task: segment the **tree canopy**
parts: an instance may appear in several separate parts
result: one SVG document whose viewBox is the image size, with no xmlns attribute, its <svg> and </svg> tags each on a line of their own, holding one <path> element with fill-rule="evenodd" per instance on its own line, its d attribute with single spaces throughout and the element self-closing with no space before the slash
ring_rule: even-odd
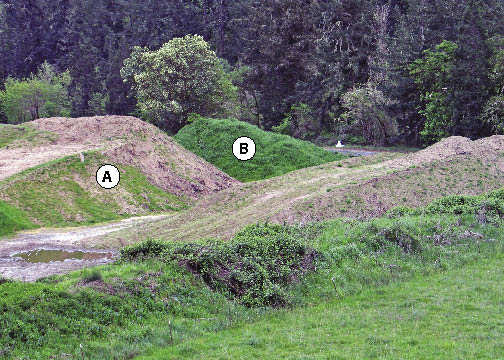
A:
<svg viewBox="0 0 504 360">
<path fill-rule="evenodd" d="M 293 107 L 303 103 L 311 109 L 309 117 L 313 123 L 297 136 L 313 139 L 329 133 L 343 140 L 356 135 L 366 137 L 357 121 L 349 122 L 345 116 L 360 110 L 349 107 L 344 95 L 359 89 L 384 97 L 375 103 L 381 113 L 397 125 L 397 130 L 386 135 L 380 142 L 391 143 L 428 144 L 442 136 L 459 135 L 476 138 L 502 132 L 502 87 L 499 54 L 502 50 L 504 3 L 500 0 L 326 0 L 322 1 L 268 0 L 175 0 L 171 1 L 79 0 L 0 0 L 0 85 L 4 91 L 9 79 L 29 79 L 46 60 L 58 74 L 68 70 L 71 79 L 68 89 L 72 116 L 100 114 L 131 114 L 144 107 L 144 116 L 159 116 L 159 105 L 147 110 L 136 81 L 123 82 L 121 70 L 137 53 L 136 46 L 144 49 L 145 54 L 154 54 L 172 40 L 188 35 L 201 37 L 218 58 L 225 60 L 222 66 L 236 87 L 239 106 L 234 113 L 239 119 L 253 123 L 267 130 L 280 126 Z M 441 61 L 450 69 L 438 68 L 443 83 L 439 89 L 433 77 L 437 70 L 427 68 Z M 208 108 L 207 99 L 199 105 L 187 107 L 209 115 L 217 110 Z M 448 59 L 441 59 L 447 52 L 438 46 L 456 44 Z M 165 120 L 155 118 L 158 124 L 167 124 Z M 5 111 L 2 120 L 7 121 Z"/>
<path fill-rule="evenodd" d="M 221 62 L 209 45 L 200 35 L 187 35 L 182 38 L 175 38 L 166 43 L 158 51 L 150 51 L 144 48 L 135 47 L 130 57 L 125 60 L 121 73 L 125 81 L 133 81 L 132 87 L 137 92 L 138 108 L 143 116 L 162 128 L 175 133 L 187 123 L 188 117 L 192 113 L 204 116 L 226 116 L 226 104 L 232 103 L 236 92 L 229 77 L 225 72 Z"/>
</svg>

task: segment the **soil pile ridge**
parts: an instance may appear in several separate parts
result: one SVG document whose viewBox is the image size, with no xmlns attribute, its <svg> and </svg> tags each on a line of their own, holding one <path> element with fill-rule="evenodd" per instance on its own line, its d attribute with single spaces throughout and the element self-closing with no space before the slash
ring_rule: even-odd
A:
<svg viewBox="0 0 504 360">
<path fill-rule="evenodd" d="M 409 155 L 403 158 L 390 161 L 388 165 L 394 168 L 412 165 L 427 165 L 433 162 L 452 159 L 463 156 L 470 156 L 484 160 L 491 161 L 497 161 L 504 152 L 504 135 L 494 135 L 494 136 L 473 141 L 468 138 L 457 136 L 448 137 L 418 152 Z"/>
<path fill-rule="evenodd" d="M 342 217 L 355 218 L 369 218 L 382 216 L 389 209 L 396 206 L 419 207 L 443 196 L 457 194 L 476 195 L 502 187 L 504 183 L 504 136 L 495 136 L 474 141 L 461 137 L 451 137 L 421 151 L 409 155 L 382 153 L 368 157 L 353 158 L 299 170 L 267 180 L 241 184 L 202 199 L 193 208 L 157 223 L 148 231 L 155 237 L 167 239 L 188 240 L 206 237 L 230 238 L 245 225 L 258 222 L 299 223 Z M 129 242 L 141 240 L 141 234 L 131 233 L 112 235 L 98 241 L 114 246 L 118 237 Z"/>
<path fill-rule="evenodd" d="M 66 118 L 62 117 L 39 119 L 27 124 L 41 132 L 55 134 L 50 143 L 33 147 L 29 146 L 5 148 L 0 148 L 0 180 L 38 165 L 67 156 L 89 151 L 99 151 L 112 164 L 132 165 L 140 169 L 152 184 L 172 194 L 196 199 L 204 195 L 225 189 L 238 182 L 209 163 L 181 147 L 167 135 L 154 126 L 131 116 L 98 116 L 96 117 Z"/>
<path fill-rule="evenodd" d="M 37 129 L 54 133 L 58 135 L 52 144 L 102 144 L 105 142 L 115 140 L 122 140 L 133 137 L 141 138 L 154 137 L 161 133 L 157 128 L 134 117 L 128 116 L 98 116 L 94 117 L 68 118 L 59 117 L 38 119 L 30 123 Z"/>
</svg>

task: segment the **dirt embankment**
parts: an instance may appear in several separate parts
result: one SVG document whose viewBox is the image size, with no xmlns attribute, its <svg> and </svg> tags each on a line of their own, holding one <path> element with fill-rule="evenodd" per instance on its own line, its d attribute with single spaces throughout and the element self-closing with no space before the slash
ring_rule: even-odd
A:
<svg viewBox="0 0 504 360">
<path fill-rule="evenodd" d="M 103 116 L 99 117 L 67 118 L 57 118 L 39 119 L 28 124 L 37 130 L 56 134 L 50 143 L 38 144 L 23 143 L 22 148 L 15 145 L 0 149 L 0 181 L 22 171 L 65 156 L 77 154 L 92 150 L 99 151 L 112 163 L 118 163 L 138 167 L 152 184 L 178 196 L 184 195 L 196 199 L 208 194 L 228 188 L 238 182 L 208 163 L 180 146 L 171 138 L 155 127 L 136 118 L 127 116 Z"/>
<path fill-rule="evenodd" d="M 148 230 L 154 236 L 167 239 L 191 239 L 214 236 L 228 238 L 247 224 L 265 221 L 280 223 L 293 223 L 327 219 L 339 217 L 366 218 L 380 216 L 392 207 L 402 205 L 415 207 L 424 205 L 437 198 L 452 194 L 468 194 L 475 195 L 502 187 L 504 183 L 504 136 L 495 136 L 475 141 L 459 137 L 451 137 L 421 151 L 409 155 L 384 153 L 369 157 L 355 158 L 296 171 L 268 180 L 238 185 L 203 199 L 192 209 L 155 224 Z M 127 234 L 123 233 L 112 234 L 105 239 L 94 239 L 113 246 L 118 240 L 132 242 L 139 240 L 141 236 L 133 231 Z"/>
</svg>

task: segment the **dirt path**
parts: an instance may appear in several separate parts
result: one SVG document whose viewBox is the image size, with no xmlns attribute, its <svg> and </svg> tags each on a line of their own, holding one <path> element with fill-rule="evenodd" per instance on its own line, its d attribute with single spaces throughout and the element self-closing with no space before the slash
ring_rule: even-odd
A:
<svg viewBox="0 0 504 360">
<path fill-rule="evenodd" d="M 378 151 L 370 151 L 362 150 L 354 149 L 356 150 L 351 149 L 347 149 L 343 150 L 344 149 L 327 148 L 329 151 L 334 152 L 340 153 L 345 155 L 354 156 L 371 156 L 376 154 L 380 152 Z"/>
<path fill-rule="evenodd" d="M 25 281 L 34 281 L 40 278 L 55 274 L 60 274 L 86 267 L 90 267 L 111 262 L 117 257 L 118 253 L 117 249 L 106 249 L 92 247 L 96 242 L 89 242 L 89 239 L 95 239 L 114 232 L 153 223 L 164 219 L 169 215 L 159 215 L 125 219 L 121 221 L 103 225 L 62 229 L 40 229 L 35 231 L 21 232 L 12 238 L 0 240 L 0 276 Z M 95 260 L 74 260 L 56 261 L 48 263 L 31 263 L 12 256 L 18 253 L 32 251 L 41 249 L 48 250 L 83 251 L 92 251 L 97 253 L 112 254 L 112 258 L 107 258 Z"/>
</svg>

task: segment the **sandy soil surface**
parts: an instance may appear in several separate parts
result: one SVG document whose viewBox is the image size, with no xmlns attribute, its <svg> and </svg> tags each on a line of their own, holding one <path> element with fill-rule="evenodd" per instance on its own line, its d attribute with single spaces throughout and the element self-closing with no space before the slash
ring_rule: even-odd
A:
<svg viewBox="0 0 504 360">
<path fill-rule="evenodd" d="M 376 151 L 372 151 L 355 149 L 349 149 L 343 150 L 345 149 L 328 148 L 329 151 L 340 153 L 345 155 L 354 156 L 370 156 L 375 155 L 380 152 Z"/>
<path fill-rule="evenodd" d="M 88 151 L 100 148 L 100 145 L 95 144 L 95 145 L 70 144 L 62 145 L 46 145 L 42 147 L 5 149 L 0 149 L 0 181 L 24 170 L 31 168 L 49 161 L 71 155 L 78 154 L 84 151 Z"/>
<path fill-rule="evenodd" d="M 86 267 L 91 267 L 112 262 L 118 255 L 118 249 L 93 248 L 93 243 L 88 242 L 88 239 L 100 237 L 115 231 L 124 230 L 159 221 L 168 217 L 164 215 L 158 216 L 149 216 L 126 219 L 121 221 L 103 225 L 76 228 L 58 229 L 42 229 L 20 233 L 14 238 L 0 240 L 0 276 L 25 281 L 34 281 L 40 278 L 55 274 L 61 274 Z M 50 250 L 83 251 L 90 251 L 114 254 L 112 259 L 86 260 L 70 260 L 45 263 L 30 263 L 18 258 L 13 257 L 14 254 L 31 251 L 39 249 Z"/>
</svg>

